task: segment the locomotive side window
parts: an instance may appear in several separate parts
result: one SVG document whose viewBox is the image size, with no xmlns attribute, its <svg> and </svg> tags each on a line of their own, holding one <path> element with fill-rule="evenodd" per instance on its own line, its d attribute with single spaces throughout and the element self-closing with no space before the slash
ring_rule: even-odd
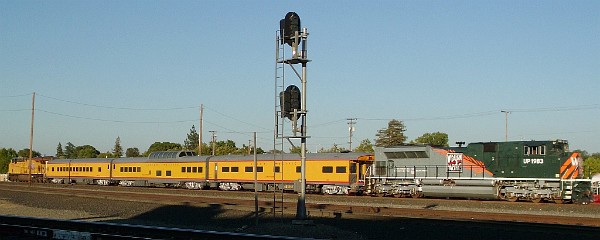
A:
<svg viewBox="0 0 600 240">
<path fill-rule="evenodd" d="M 141 167 L 137 167 L 137 172 L 141 172 Z"/>
<path fill-rule="evenodd" d="M 187 172 L 195 172 L 197 171 L 192 171 L 192 167 L 187 167 Z"/>
<path fill-rule="evenodd" d="M 263 172 L 263 167 L 261 166 L 257 166 L 257 172 Z"/>
<path fill-rule="evenodd" d="M 229 172 L 230 170 L 230 168 L 228 167 L 222 167 L 222 172 Z"/>
<path fill-rule="evenodd" d="M 167 170 L 165 174 L 165 176 L 171 176 L 171 171 L 169 170 Z"/>
<path fill-rule="evenodd" d="M 331 166 L 323 166 L 322 169 L 322 173 L 333 173 L 333 167 Z"/>
<path fill-rule="evenodd" d="M 279 173 L 281 171 L 280 166 L 275 166 L 274 171 L 275 173 Z"/>
<path fill-rule="evenodd" d="M 253 167 L 245 167 L 245 172 L 253 172 Z"/>
<path fill-rule="evenodd" d="M 156 176 L 162 176 L 162 171 L 160 170 L 156 170 Z"/>
<path fill-rule="evenodd" d="M 198 167 L 198 172 L 201 173 L 203 172 L 203 168 L 202 167 Z"/>
<path fill-rule="evenodd" d="M 182 167 L 181 170 L 182 173 L 185 173 L 186 171 L 186 167 Z"/>
<path fill-rule="evenodd" d="M 231 172 L 239 172 L 239 167 L 231 167 Z"/>
<path fill-rule="evenodd" d="M 546 146 L 544 145 L 540 145 L 542 146 L 524 146 L 524 155 L 545 155 L 546 153 Z"/>
<path fill-rule="evenodd" d="M 386 174 L 387 173 L 386 168 L 387 165 L 386 162 L 382 161 L 377 161 L 376 160 L 375 165 L 376 174 L 382 176 Z"/>
<path fill-rule="evenodd" d="M 357 168 L 356 163 L 352 163 L 350 166 L 350 173 L 355 173 L 357 172 Z"/>
<path fill-rule="evenodd" d="M 336 169 L 336 173 L 346 173 L 346 167 L 344 166 L 337 166 Z"/>
<path fill-rule="evenodd" d="M 195 173 L 197 172 L 197 167 L 192 167 L 192 172 Z"/>
<path fill-rule="evenodd" d="M 296 172 L 299 173 L 301 173 L 301 166 L 297 166 L 296 168 Z"/>
<path fill-rule="evenodd" d="M 424 151 L 402 151 L 400 152 L 384 152 L 385 156 L 389 159 L 407 159 L 424 158 L 428 158 L 428 154 Z"/>
<path fill-rule="evenodd" d="M 99 167 L 98 168 L 98 172 L 99 172 L 103 171 L 101 169 L 103 168 Z"/>
</svg>

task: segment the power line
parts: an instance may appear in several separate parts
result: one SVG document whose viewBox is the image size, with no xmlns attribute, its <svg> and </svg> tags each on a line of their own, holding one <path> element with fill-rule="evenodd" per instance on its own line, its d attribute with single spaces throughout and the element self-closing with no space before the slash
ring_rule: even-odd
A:
<svg viewBox="0 0 600 240">
<path fill-rule="evenodd" d="M 208 107 L 205 108 L 209 109 L 214 112 L 220 115 L 245 124 L 259 128 L 267 131 L 271 131 L 271 129 L 268 129 L 258 125 L 246 122 L 233 117 L 227 115 Z"/>
<path fill-rule="evenodd" d="M 118 107 L 102 105 L 98 105 L 79 102 L 71 101 L 43 95 L 41 94 L 37 94 L 40 96 L 50 99 L 54 100 L 68 103 L 73 104 L 85 106 L 92 107 L 108 109 L 124 110 L 143 111 L 161 111 L 176 110 L 193 109 L 201 107 L 199 106 L 180 107 L 160 108 L 142 108 L 122 107 Z"/>
<path fill-rule="evenodd" d="M 27 94 L 11 95 L 3 95 L 5 96 L 0 95 L 0 98 L 9 98 L 20 97 L 31 96 L 31 93 L 25 93 Z"/>
<path fill-rule="evenodd" d="M 24 111 L 28 111 L 32 109 L 0 109 L 0 111 L 5 112 L 13 112 Z"/>
<path fill-rule="evenodd" d="M 114 120 L 108 119 L 94 118 L 78 116 L 59 113 L 48 111 L 41 109 L 38 108 L 37 111 L 39 111 L 50 114 L 55 115 L 72 118 L 89 120 L 106 122 L 121 123 L 126 123 L 143 124 L 147 124 L 168 123 L 175 123 L 192 122 L 196 122 L 200 119 L 185 120 L 167 121 L 134 121 Z"/>
<path fill-rule="evenodd" d="M 550 112 L 571 111 L 585 110 L 592 109 L 600 109 L 600 104 L 591 104 L 589 105 L 568 106 L 563 107 L 545 108 L 541 108 L 521 109 L 514 109 L 508 111 L 512 112 Z"/>
</svg>

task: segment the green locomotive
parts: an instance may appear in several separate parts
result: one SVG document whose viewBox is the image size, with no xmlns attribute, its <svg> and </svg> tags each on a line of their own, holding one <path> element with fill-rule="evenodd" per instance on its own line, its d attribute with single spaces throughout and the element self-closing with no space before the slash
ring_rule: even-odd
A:
<svg viewBox="0 0 600 240">
<path fill-rule="evenodd" d="M 567 140 L 557 140 L 553 141 L 530 141 L 484 142 L 471 143 L 464 147 L 441 148 L 429 146 L 403 146 L 375 149 L 375 163 L 368 175 L 369 191 L 374 194 L 385 195 L 421 197 L 447 197 L 493 199 L 502 199 L 510 201 L 522 200 L 536 202 L 542 201 L 588 203 L 592 200 L 591 179 L 583 179 L 582 160 L 579 152 L 570 152 Z"/>
</svg>

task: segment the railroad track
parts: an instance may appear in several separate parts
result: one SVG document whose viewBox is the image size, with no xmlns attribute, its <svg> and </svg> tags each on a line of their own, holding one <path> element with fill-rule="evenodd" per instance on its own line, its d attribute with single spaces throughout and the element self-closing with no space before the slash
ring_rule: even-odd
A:
<svg viewBox="0 0 600 240">
<path fill-rule="evenodd" d="M 489 201 L 449 200 L 439 199 L 407 199 L 341 196 L 308 195 L 306 207 L 310 217 L 320 217 L 362 219 L 374 219 L 384 217 L 393 217 L 456 220 L 461 221 L 484 221 L 551 224 L 563 225 L 600 227 L 600 215 L 593 213 L 600 211 L 600 205 L 571 205 L 497 202 Z M 138 202 L 172 204 L 202 205 L 219 204 L 226 208 L 253 212 L 255 207 L 254 192 L 195 191 L 179 189 L 135 188 L 90 186 L 86 185 L 55 185 L 35 184 L 30 186 L 26 184 L 2 183 L 0 187 L 0 191 L 17 191 L 70 196 L 77 196 Z M 284 213 L 295 214 L 297 194 L 283 194 L 283 204 L 275 203 Z M 260 193 L 258 204 L 262 212 L 274 212 L 273 193 Z M 578 212 L 588 212 L 588 215 L 574 214 Z M 560 208 L 562 212 L 556 211 Z"/>
<path fill-rule="evenodd" d="M 34 201 L 31 206 L 39 208 L 58 208 L 58 212 L 64 212 L 62 205 L 72 205 L 64 208 L 95 212 L 89 206 L 106 204 L 107 213 L 102 213 L 97 217 L 89 217 L 69 218 L 114 223 L 125 223 L 144 224 L 156 221 L 158 226 L 168 223 L 174 225 L 191 226 L 211 226 L 221 224 L 227 227 L 226 231 L 231 232 L 252 233 L 263 235 L 313 237 L 319 238 L 372 239 L 408 238 L 413 239 L 477 239 L 493 237 L 498 239 L 519 238 L 537 238 L 593 239 L 600 234 L 598 215 L 594 217 L 569 216 L 565 214 L 550 214 L 553 208 L 560 208 L 564 211 L 573 212 L 597 212 L 599 205 L 574 205 L 544 204 L 432 199 L 409 199 L 337 196 L 307 195 L 307 208 L 311 220 L 314 220 L 317 227 L 289 226 L 294 218 L 297 194 L 284 194 L 283 215 L 277 217 L 278 224 L 270 225 L 268 219 L 273 208 L 273 194 L 265 193 L 259 194 L 260 217 L 261 225 L 253 226 L 254 193 L 247 192 L 195 191 L 176 189 L 107 187 L 81 185 L 36 185 L 5 183 L 0 183 L 0 200 L 17 202 L 22 199 L 40 196 L 38 201 Z M 131 215 L 109 220 L 106 215 L 122 215 L 116 211 L 138 205 L 153 205 Z M 546 215 L 534 215 L 531 210 L 508 214 L 501 212 L 502 208 L 522 209 L 543 208 Z M 215 216 L 231 211 L 242 213 L 229 218 L 220 218 Z M 329 233 L 317 235 L 303 235 L 317 232 L 323 225 Z M 464 211 L 464 206 L 471 206 L 473 211 Z M 366 236 L 362 238 L 353 238 L 352 234 Z M 450 208 L 451 205 L 463 207 Z M 481 210 L 489 208 L 487 212 Z"/>
</svg>

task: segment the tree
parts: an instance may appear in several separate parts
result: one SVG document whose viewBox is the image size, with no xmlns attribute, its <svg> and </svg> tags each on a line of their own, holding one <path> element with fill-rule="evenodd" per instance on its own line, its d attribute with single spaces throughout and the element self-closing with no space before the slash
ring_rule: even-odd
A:
<svg viewBox="0 0 600 240">
<path fill-rule="evenodd" d="M 96 158 L 100 153 L 96 148 L 90 145 L 84 145 L 82 146 L 78 146 L 75 148 L 76 154 L 76 158 Z"/>
<path fill-rule="evenodd" d="M 211 144 L 203 143 L 202 144 L 202 151 L 201 155 L 212 155 L 212 148 Z"/>
<path fill-rule="evenodd" d="M 338 147 L 338 145 L 337 144 L 333 144 L 333 145 L 330 149 L 326 149 L 322 148 L 316 152 L 320 153 L 336 153 L 349 151 L 347 149 Z"/>
<path fill-rule="evenodd" d="M 587 177 L 591 177 L 595 175 L 596 174 L 600 173 L 600 153 L 595 153 L 590 156 L 584 159 L 584 175 Z"/>
<path fill-rule="evenodd" d="M 7 148 L 3 148 L 1 149 L 0 150 L 0 173 L 7 173 L 9 164 L 12 158 L 14 158 L 18 156 L 16 151 L 14 149 L 10 148 L 6 149 Z"/>
<path fill-rule="evenodd" d="M 29 152 L 30 152 L 28 148 L 26 148 L 21 150 L 17 153 L 19 157 L 29 158 Z M 41 157 L 41 153 L 40 153 L 36 151 L 32 151 L 32 157 Z"/>
<path fill-rule="evenodd" d="M 219 141 L 215 143 L 215 155 L 226 155 L 235 153 L 238 149 L 236 146 L 235 142 L 231 140 L 226 140 L 228 141 Z"/>
<path fill-rule="evenodd" d="M 118 136 L 115 141 L 115 144 L 113 149 L 112 152 L 113 157 L 117 158 L 121 158 L 119 157 L 123 156 L 123 149 L 120 142 L 120 137 Z"/>
<path fill-rule="evenodd" d="M 256 150 L 257 154 L 262 154 L 266 153 L 261 147 L 257 147 Z"/>
<path fill-rule="evenodd" d="M 274 149 L 270 150 L 267 152 L 270 154 L 280 154 L 284 153 L 282 150 Z"/>
<path fill-rule="evenodd" d="M 113 158 L 113 153 L 106 151 L 108 152 L 102 153 L 101 153 L 95 157 L 98 158 Z"/>
<path fill-rule="evenodd" d="M 67 159 L 72 159 L 77 157 L 76 148 L 76 146 L 70 142 L 69 141 L 65 147 L 65 151 L 64 154 Z"/>
<path fill-rule="evenodd" d="M 182 148 L 181 144 L 177 143 L 165 142 L 154 142 L 144 154 L 146 156 L 150 155 L 150 153 L 158 151 L 173 151 L 182 150 Z"/>
<path fill-rule="evenodd" d="M 187 138 L 188 139 L 184 140 L 184 149 L 189 150 L 197 150 L 198 148 L 199 139 L 199 135 L 196 130 L 194 124 L 190 130 L 190 133 L 187 134 Z"/>
<path fill-rule="evenodd" d="M 434 146 L 440 146 L 445 147 L 449 146 L 448 143 L 448 134 L 440 132 L 435 132 L 433 133 L 426 133 L 414 140 L 414 142 L 418 143 L 431 145 Z"/>
<path fill-rule="evenodd" d="M 63 153 L 63 148 L 60 142 L 59 142 L 57 147 L 56 154 L 56 158 L 64 158 L 65 156 L 64 151 Z"/>
<path fill-rule="evenodd" d="M 355 148 L 354 151 L 357 152 L 374 153 L 373 145 L 369 139 L 365 139 L 363 140 L 362 140 L 358 147 Z"/>
<path fill-rule="evenodd" d="M 296 146 L 294 147 L 293 147 L 288 150 L 290 150 L 290 154 L 291 153 L 301 154 L 301 147 L 297 146 Z"/>
<path fill-rule="evenodd" d="M 397 120 L 393 119 L 388 124 L 388 128 L 380 129 L 376 135 L 377 137 L 375 144 L 376 146 L 385 147 L 389 147 L 394 146 L 403 145 L 406 140 L 406 136 L 404 134 L 406 128 L 402 121 Z"/>
<path fill-rule="evenodd" d="M 128 148 L 126 151 L 126 157 L 138 157 L 140 156 L 140 152 L 138 148 Z"/>
</svg>

